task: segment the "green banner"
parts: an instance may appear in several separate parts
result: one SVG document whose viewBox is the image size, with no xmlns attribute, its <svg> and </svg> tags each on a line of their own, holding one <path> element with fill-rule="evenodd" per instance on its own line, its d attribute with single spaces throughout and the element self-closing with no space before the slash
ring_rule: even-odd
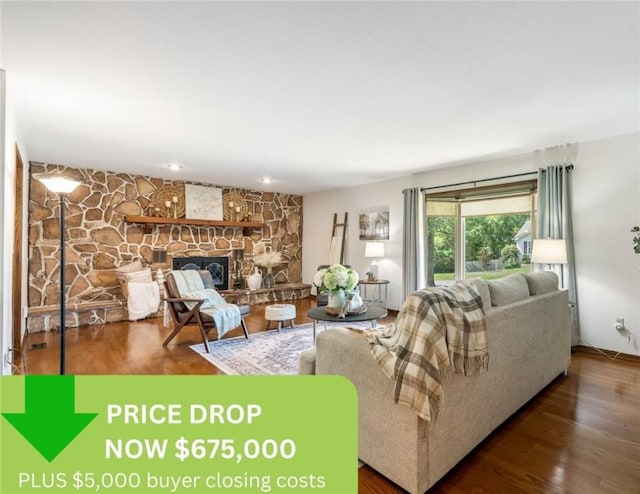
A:
<svg viewBox="0 0 640 494">
<path fill-rule="evenodd" d="M 7 376 L 0 378 L 0 491 L 4 494 L 59 493 L 238 493 L 304 493 L 355 494 L 357 490 L 357 401 L 355 389 L 347 379 L 336 376 Z"/>
</svg>

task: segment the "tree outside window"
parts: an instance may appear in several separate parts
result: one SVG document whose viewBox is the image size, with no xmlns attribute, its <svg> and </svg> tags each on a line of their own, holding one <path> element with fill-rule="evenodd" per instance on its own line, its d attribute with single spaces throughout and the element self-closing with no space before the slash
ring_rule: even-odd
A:
<svg viewBox="0 0 640 494">
<path fill-rule="evenodd" d="M 429 286 L 448 283 L 461 279 L 480 277 L 487 279 L 499 278 L 515 272 L 530 272 L 530 247 L 533 236 L 531 225 L 535 223 L 532 219 L 534 212 L 534 192 L 527 191 L 505 197 L 498 191 L 477 197 L 431 198 L 427 195 L 427 240 L 428 244 L 427 281 Z"/>
</svg>

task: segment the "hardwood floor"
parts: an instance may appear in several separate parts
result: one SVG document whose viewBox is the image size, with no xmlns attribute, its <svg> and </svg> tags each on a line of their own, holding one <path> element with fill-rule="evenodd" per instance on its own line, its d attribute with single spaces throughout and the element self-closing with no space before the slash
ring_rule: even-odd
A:
<svg viewBox="0 0 640 494">
<path fill-rule="evenodd" d="M 560 494 L 640 494 L 640 365 L 636 362 L 610 360 L 605 357 L 580 352 L 573 354 L 569 375 L 557 379 L 537 397 L 505 423 L 431 489 L 429 493 L 466 494 L 517 494 L 521 493 Z M 140 322 L 118 323 L 66 330 L 67 372 L 71 374 L 218 374 L 217 369 L 189 349 L 189 345 L 201 341 L 196 328 L 185 328 L 167 348 L 161 344 L 169 331 L 158 318 Z M 22 372 L 30 374 L 56 374 L 59 366 L 58 333 L 28 334 L 23 345 Z M 365 465 L 359 472 L 359 492 L 366 494 L 392 494 L 405 492 Z M 251 334 L 264 330 L 264 305 L 255 305 L 247 321 Z M 310 322 L 305 313 L 314 303 L 308 299 L 297 300 L 297 324 Z M 228 336 L 241 336 L 239 328 Z M 383 323 L 391 322 L 396 315 L 392 314 Z"/>
</svg>

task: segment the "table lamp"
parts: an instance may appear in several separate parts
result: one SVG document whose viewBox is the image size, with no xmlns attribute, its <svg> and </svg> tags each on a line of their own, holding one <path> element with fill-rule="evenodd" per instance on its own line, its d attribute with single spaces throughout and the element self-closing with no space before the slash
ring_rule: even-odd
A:
<svg viewBox="0 0 640 494">
<path fill-rule="evenodd" d="M 370 242 L 366 242 L 365 249 L 365 257 L 373 258 L 369 270 L 369 275 L 370 281 L 375 281 L 378 277 L 378 263 L 376 258 L 384 257 L 384 244 L 381 242 L 377 242 L 374 241 Z"/>
</svg>

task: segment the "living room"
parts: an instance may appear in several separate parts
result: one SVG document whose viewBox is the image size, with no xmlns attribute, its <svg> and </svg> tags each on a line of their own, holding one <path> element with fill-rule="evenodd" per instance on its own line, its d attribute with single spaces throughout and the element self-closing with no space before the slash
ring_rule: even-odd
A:
<svg viewBox="0 0 640 494">
<path fill-rule="evenodd" d="M 106 29 L 95 51 L 114 45 L 123 64 L 91 74 L 95 62 L 74 54 L 70 47 L 58 70 L 69 75 L 47 82 L 46 57 L 43 46 L 54 39 L 54 23 L 19 2 L 2 5 L 3 41 L 3 198 L 1 214 L 7 220 L 15 209 L 16 145 L 24 165 L 22 262 L 16 266 L 14 221 L 4 221 L 2 233 L 2 374 L 12 373 L 9 356 L 16 319 L 24 336 L 29 308 L 29 241 L 30 163 L 84 170 L 114 171 L 152 179 L 204 183 L 233 190 L 300 197 L 300 249 L 294 281 L 311 285 L 319 265 L 327 264 L 333 215 L 350 214 L 344 259 L 364 278 L 371 261 L 359 236 L 358 215 L 375 210 L 389 211 L 389 236 L 377 270 L 379 278 L 388 280 L 388 308 L 397 312 L 403 305 L 403 190 L 414 187 L 431 188 L 537 172 L 539 152 L 569 142 L 574 148 L 571 197 L 579 327 L 572 333 L 572 345 L 629 358 L 635 367 L 640 353 L 640 258 L 633 250 L 631 229 L 640 223 L 640 169 L 638 9 L 637 2 L 521 3 L 519 9 L 493 2 L 463 3 L 436 2 L 384 4 L 361 2 L 360 6 L 337 3 L 324 7 L 314 2 L 295 2 L 269 14 L 269 1 L 258 7 L 249 3 L 235 13 L 231 4 L 222 5 L 226 27 L 216 24 L 216 43 L 250 43 L 250 38 L 233 37 L 233 21 L 249 15 L 259 28 L 259 18 L 266 15 L 283 35 L 267 47 L 282 50 L 266 69 L 250 47 L 251 63 L 218 59 L 230 71 L 223 80 L 204 79 L 199 90 L 219 93 L 219 120 L 210 106 L 192 114 L 161 109 L 168 98 L 165 86 L 199 86 L 179 77 L 185 67 L 179 64 L 170 72 L 155 72 L 159 86 L 147 86 L 135 76 L 143 61 L 123 56 L 133 45 L 118 46 L 114 32 Z M 78 21 L 87 40 L 100 31 L 101 20 L 87 9 L 63 11 L 46 11 L 68 28 Z M 243 104 L 226 110 L 233 81 L 242 88 Z M 309 51 L 296 54 L 297 65 L 288 66 L 291 35 Z M 175 49 L 181 38 L 176 27 L 155 49 Z M 438 71 L 448 68 L 447 77 L 472 81 L 448 91 L 449 80 L 438 82 Z M 16 308 L 13 279 L 16 269 L 22 272 L 21 298 Z M 432 35 L 420 37 L 420 23 L 440 15 L 443 21 L 428 24 Z M 258 154 L 274 147 L 290 150 L 291 154 L 273 154 L 260 163 Z M 203 148 L 219 158 L 207 161 L 188 160 Z M 126 17 L 114 7 L 101 13 L 127 25 Z M 278 87 L 282 79 L 266 79 L 280 70 L 296 84 Z M 181 159 L 183 169 L 173 176 L 164 164 Z M 200 117 L 200 131 L 187 127 L 186 118 Z M 232 151 L 255 145 L 260 152 L 234 155 Z M 116 116 L 128 106 L 140 110 L 137 115 Z M 401 39 L 386 51 L 381 48 L 393 35 Z M 438 51 L 455 58 L 438 66 Z M 110 77 L 102 90 L 94 82 L 107 73 Z M 426 125 L 421 116 L 432 113 L 440 118 Z M 482 30 L 473 22 L 479 15 L 487 24 Z M 248 90 L 259 79 L 264 92 Z M 269 174 L 275 179 L 271 185 L 258 181 Z M 109 158 L 108 147 L 120 152 L 119 158 Z M 245 181 L 227 174 L 240 169 Z M 618 319 L 624 319 L 625 332 L 615 328 Z M 512 38 L 513 49 L 497 50 Z M 274 32 L 262 25 L 261 39 Z M 117 136 L 131 133 L 138 144 Z M 193 148 L 193 153 L 175 154 L 179 148 Z M 181 21 L 192 19 L 175 7 Z M 462 25 L 469 33 L 465 39 L 457 32 Z M 447 39 L 449 48 L 436 44 L 436 39 Z M 488 68 L 501 70 L 497 78 L 488 73 Z M 74 81 L 69 90 L 60 86 L 66 80 Z M 101 98 L 112 89 L 115 100 Z M 498 30 L 509 20 L 513 29 Z M 341 148 L 342 141 L 352 141 L 351 147 Z M 117 266 L 132 259 L 116 258 Z M 354 101 L 344 101 L 342 90 Z M 63 148 L 80 150 L 68 155 Z M 424 47 L 413 52 L 414 42 Z M 40 105 L 43 117 L 35 120 Z M 155 144 L 171 142 L 167 149 Z M 135 134 L 142 127 L 150 133 Z M 376 96 L 386 104 L 374 104 Z"/>
</svg>

